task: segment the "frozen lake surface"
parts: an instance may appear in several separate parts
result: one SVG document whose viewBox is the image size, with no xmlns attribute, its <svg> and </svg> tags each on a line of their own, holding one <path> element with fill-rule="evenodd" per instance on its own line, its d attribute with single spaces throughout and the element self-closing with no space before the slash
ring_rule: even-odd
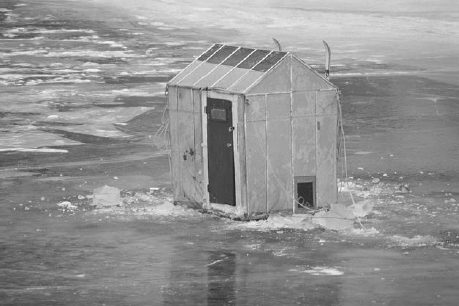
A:
<svg viewBox="0 0 459 306">
<path fill-rule="evenodd" d="M 459 7 L 448 0 L 422 5 L 412 2 L 336 1 L 233 1 L 222 5 L 208 1 L 95 0 L 91 1 L 30 1 L 0 0 L 0 276 L 0 305 L 372 305 L 456 305 L 459 291 L 459 98 L 458 59 Z M 264 48 L 274 48 L 271 38 L 276 37 L 286 51 L 290 50 L 321 71 L 324 63 L 323 39 L 332 47 L 331 81 L 341 88 L 350 182 L 343 185 L 340 201 L 349 203 L 348 189 L 357 200 L 367 199 L 375 203 L 374 211 L 353 230 L 338 232 L 316 229 L 307 231 L 265 221 L 245 223 L 228 220 L 171 205 L 167 153 L 156 148 L 153 136 L 161 124 L 165 101 L 164 91 L 166 82 L 214 42 Z M 122 189 L 124 198 L 137 199 L 117 208 L 96 211 L 89 206 L 93 189 L 107 184 Z M 57 204 L 68 201 L 78 207 L 67 211 Z M 412 193 L 403 193 L 399 185 L 408 185 Z M 371 183 L 372 178 L 379 178 L 381 183 Z"/>
</svg>

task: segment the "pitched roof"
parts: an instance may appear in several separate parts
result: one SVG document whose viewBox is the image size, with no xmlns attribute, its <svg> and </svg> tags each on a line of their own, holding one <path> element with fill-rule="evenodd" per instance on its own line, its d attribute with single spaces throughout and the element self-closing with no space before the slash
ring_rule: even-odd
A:
<svg viewBox="0 0 459 306">
<path fill-rule="evenodd" d="M 243 92 L 262 77 L 265 73 L 281 61 L 289 52 L 285 52 L 239 47 L 221 44 L 215 44 L 203 53 L 193 62 L 168 82 L 168 86 L 183 86 L 197 88 L 203 88 L 208 87 L 237 92 Z"/>
<path fill-rule="evenodd" d="M 198 89 L 205 88 L 210 88 L 239 93 L 246 93 L 254 86 L 261 81 L 262 77 L 288 57 L 297 58 L 295 62 L 313 72 L 321 81 L 331 87 L 336 87 L 312 68 L 294 55 L 289 52 L 248 48 L 219 44 L 214 44 L 172 79 L 168 82 L 168 86 L 174 86 L 189 87 Z"/>
</svg>

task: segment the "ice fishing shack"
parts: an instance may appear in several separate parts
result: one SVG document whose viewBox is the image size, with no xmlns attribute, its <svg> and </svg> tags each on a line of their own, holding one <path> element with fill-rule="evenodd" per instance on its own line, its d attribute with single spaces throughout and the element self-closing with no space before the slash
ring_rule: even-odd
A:
<svg viewBox="0 0 459 306">
<path fill-rule="evenodd" d="M 337 201 L 337 179 L 336 174 L 338 115 L 338 89 L 323 76 L 292 53 L 286 52 L 248 48 L 221 44 L 214 44 L 168 82 L 167 89 L 171 153 L 171 175 L 175 202 L 211 208 L 215 204 L 233 206 L 238 213 L 244 214 L 269 213 L 275 211 L 291 210 L 298 212 L 307 207 L 314 208 L 325 207 Z"/>
</svg>

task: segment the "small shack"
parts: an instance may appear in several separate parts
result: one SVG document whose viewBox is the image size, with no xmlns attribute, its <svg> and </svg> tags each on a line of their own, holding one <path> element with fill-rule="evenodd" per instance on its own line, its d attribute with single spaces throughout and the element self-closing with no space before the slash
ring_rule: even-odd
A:
<svg viewBox="0 0 459 306">
<path fill-rule="evenodd" d="M 215 44 L 206 51 L 168 82 L 167 87 L 171 153 L 171 175 L 175 202 L 211 208 L 214 203 L 232 206 L 239 214 L 269 213 L 275 211 L 291 210 L 295 213 L 301 212 L 302 208 L 317 208 L 329 206 L 337 201 L 337 179 L 336 175 L 338 116 L 338 89 L 324 77 L 292 53 Z"/>
</svg>

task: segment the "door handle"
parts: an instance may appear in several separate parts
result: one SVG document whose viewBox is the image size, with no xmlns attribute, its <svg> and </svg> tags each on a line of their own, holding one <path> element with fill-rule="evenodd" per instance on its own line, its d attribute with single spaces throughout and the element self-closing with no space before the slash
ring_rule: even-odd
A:
<svg viewBox="0 0 459 306">
<path fill-rule="evenodd" d="M 229 127 L 228 130 L 229 132 L 233 132 L 235 128 L 233 127 Z"/>
<path fill-rule="evenodd" d="M 232 144 L 230 143 L 228 143 L 226 144 L 228 148 L 232 147 Z"/>
</svg>

